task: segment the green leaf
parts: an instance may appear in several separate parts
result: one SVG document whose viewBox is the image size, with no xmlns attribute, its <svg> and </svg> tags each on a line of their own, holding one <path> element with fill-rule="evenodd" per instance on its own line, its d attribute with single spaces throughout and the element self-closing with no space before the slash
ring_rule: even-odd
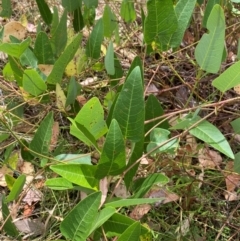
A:
<svg viewBox="0 0 240 241">
<path fill-rule="evenodd" d="M 113 176 L 121 174 L 126 166 L 125 144 L 124 141 L 121 131 L 120 127 L 115 119 L 113 119 L 109 128 L 108 134 L 107 134 L 102 153 L 99 161 L 97 166 L 96 177 L 96 178 L 101 179 L 106 176 Z"/>
<path fill-rule="evenodd" d="M 7 185 L 7 186 L 10 191 L 13 189 L 13 186 L 16 180 L 12 175 L 7 174 L 6 173 L 4 177 Z"/>
<path fill-rule="evenodd" d="M 62 6 L 68 10 L 68 12 L 72 12 L 78 8 L 82 6 L 82 1 L 80 0 L 62 0 Z"/>
<path fill-rule="evenodd" d="M 232 159 L 234 159 L 234 155 L 228 142 L 221 132 L 220 132 L 218 128 L 217 128 L 206 120 L 203 121 L 195 127 L 189 131 L 191 135 L 192 135 L 205 142 L 211 146 L 212 147 L 224 154 Z"/>
<path fill-rule="evenodd" d="M 118 241 L 139 241 L 139 237 L 141 236 L 141 226 L 139 222 L 136 222 L 134 223 L 125 230 L 118 239 Z"/>
<path fill-rule="evenodd" d="M 159 146 L 155 151 L 151 152 L 151 155 L 153 155 L 157 153 L 165 152 L 174 154 L 175 153 L 178 146 L 178 140 L 176 139 L 172 140 L 167 143 L 162 145 L 162 143 L 163 143 L 169 139 L 169 137 L 170 131 L 166 130 L 167 129 L 156 128 L 151 131 L 150 138 L 150 142 L 147 146 L 147 152 L 149 152 Z"/>
<path fill-rule="evenodd" d="M 83 0 L 85 6 L 88 6 L 86 7 L 91 8 L 92 7 L 97 8 L 98 4 L 98 0 Z"/>
<path fill-rule="evenodd" d="M 55 157 L 54 159 L 58 160 L 62 162 L 70 164 L 70 163 L 73 164 L 87 164 L 91 165 L 91 153 L 87 153 L 89 154 L 61 154 Z"/>
<path fill-rule="evenodd" d="M 103 224 L 103 228 L 107 236 L 118 236 L 122 234 L 126 229 L 134 223 L 136 222 L 136 221 L 124 215 L 117 213 L 115 213 L 115 214 L 111 216 L 109 220 Z M 141 235 L 148 233 L 148 229 L 142 225 L 141 226 Z"/>
<path fill-rule="evenodd" d="M 64 178 L 54 178 L 46 180 L 45 185 L 54 190 L 62 190 L 73 189 L 73 187 L 72 183 L 67 180 Z"/>
<path fill-rule="evenodd" d="M 86 49 L 86 55 L 94 59 L 98 59 L 100 56 L 101 49 L 101 45 L 103 40 L 104 34 L 103 26 L 103 22 L 102 18 L 100 19 L 99 19 L 92 31 L 87 42 Z"/>
<path fill-rule="evenodd" d="M 103 209 L 99 212 L 99 214 L 93 223 L 93 225 L 90 232 L 88 233 L 90 234 L 95 230 L 101 226 L 115 213 L 116 213 L 116 212 L 115 208 L 111 207 L 107 207 Z"/>
<path fill-rule="evenodd" d="M 59 110 L 63 112 L 65 112 L 66 102 L 66 97 L 64 92 L 59 84 L 57 82 L 56 87 L 56 91 L 55 89 L 56 97 L 56 105 Z"/>
<path fill-rule="evenodd" d="M 135 13 L 134 3 L 132 1 L 128 0 L 123 0 L 121 4 L 121 8 L 120 12 L 121 16 L 125 22 L 131 22 L 135 21 L 136 17 L 136 11 Z"/>
<path fill-rule="evenodd" d="M 213 0 L 211 1 L 207 1 L 206 7 L 205 9 L 202 23 L 203 27 L 207 28 L 207 22 L 210 14 L 214 6 L 214 5 L 218 4 L 220 5 L 222 1 L 223 0 Z"/>
<path fill-rule="evenodd" d="M 51 41 L 53 51 L 56 56 L 58 56 L 61 54 L 65 47 L 67 43 L 67 11 L 66 9 L 63 13 L 61 18 L 54 32 L 52 32 L 52 36 Z"/>
<path fill-rule="evenodd" d="M 81 31 L 84 27 L 85 26 L 84 19 L 83 19 L 81 7 L 80 7 L 74 11 L 74 15 L 73 24 L 74 30 L 77 32 Z"/>
<path fill-rule="evenodd" d="M 117 26 L 117 23 L 115 14 L 114 14 L 109 6 L 109 5 L 106 4 L 104 9 L 103 18 L 104 32 L 104 36 L 110 38 L 111 38 L 112 35 Z"/>
<path fill-rule="evenodd" d="M 76 137 L 80 140 L 84 142 L 86 144 L 90 146 L 91 145 L 92 145 L 98 150 L 99 150 L 98 145 L 97 145 L 95 137 L 93 135 L 85 126 L 78 123 L 72 119 L 71 118 L 67 118 L 71 121 L 72 125 L 70 127 L 70 134 Z"/>
<path fill-rule="evenodd" d="M 144 39 L 146 43 L 147 44 L 151 45 L 154 41 L 158 48 L 162 50 L 166 50 L 168 48 L 167 44 L 168 45 L 172 35 L 176 30 L 178 26 L 177 18 L 173 7 L 173 2 L 168 0 L 148 0 L 147 3 L 148 14 L 145 19 L 144 28 Z"/>
<path fill-rule="evenodd" d="M 47 155 L 49 151 L 49 148 L 52 134 L 53 118 L 53 114 L 51 111 L 44 119 L 41 123 L 36 132 L 30 144 L 30 149 L 37 153 L 39 153 L 43 155 Z"/>
<path fill-rule="evenodd" d="M 132 150 L 133 150 L 130 159 L 129 157 L 127 168 L 129 167 L 137 161 L 142 156 L 144 149 L 144 135 L 143 135 L 140 141 L 136 143 L 134 143 Z M 124 181 L 127 188 L 129 188 L 132 182 L 132 180 L 136 174 L 137 170 L 138 170 L 139 162 L 133 166 L 126 174 L 124 178 Z M 144 129 L 144 126 L 143 127 Z"/>
<path fill-rule="evenodd" d="M 116 208 L 123 207 L 127 207 L 136 205 L 145 204 L 149 203 L 149 204 L 158 202 L 163 199 L 161 198 L 131 198 L 127 199 L 121 199 L 116 201 L 112 201 L 105 203 L 105 207 L 112 207 Z"/>
<path fill-rule="evenodd" d="M 138 56 L 136 56 L 132 62 L 127 74 L 127 77 L 125 78 L 128 78 L 134 68 L 138 66 L 139 67 L 141 72 L 142 81 L 143 87 L 144 85 L 144 77 L 143 73 L 144 73 L 143 69 L 143 65 L 140 57 Z"/>
<path fill-rule="evenodd" d="M 95 193 L 91 194 L 76 205 L 69 213 L 63 221 L 60 226 L 61 233 L 67 238 L 71 240 L 72 241 L 86 241 L 90 233 L 93 221 L 97 215 L 101 199 L 101 195 L 100 191 Z"/>
<path fill-rule="evenodd" d="M 38 62 L 38 61 L 35 55 L 31 49 L 29 48 L 28 47 L 20 57 L 20 62 L 22 66 L 25 66 L 33 68 L 37 68 Z"/>
<path fill-rule="evenodd" d="M 236 119 L 230 123 L 234 131 L 234 134 L 240 134 L 240 118 L 238 118 Z"/>
<path fill-rule="evenodd" d="M 184 34 L 185 31 L 187 27 L 196 3 L 196 0 L 179 0 L 176 5 L 175 10 L 176 15 L 178 23 L 178 26 L 176 30 L 171 37 L 170 44 L 169 44 L 172 48 L 177 47 L 181 44 Z"/>
<path fill-rule="evenodd" d="M 22 80 L 24 71 L 21 65 L 19 60 L 16 58 L 9 56 L 8 55 L 8 59 L 12 70 L 15 78 L 19 86 L 22 86 Z"/>
<path fill-rule="evenodd" d="M 0 51 L 1 51 L 13 57 L 20 58 L 20 57 L 25 50 L 29 47 L 31 40 L 29 37 L 27 39 L 20 43 L 0 43 Z"/>
<path fill-rule="evenodd" d="M 119 82 L 119 81 L 123 76 L 124 72 L 121 65 L 120 61 L 118 59 L 116 54 L 114 54 L 114 67 L 115 71 L 114 75 L 110 75 L 111 80 L 110 85 L 113 86 L 117 85 Z"/>
<path fill-rule="evenodd" d="M 23 78 L 23 89 L 27 92 L 34 96 L 38 96 L 43 93 L 43 92 L 47 90 L 47 86 L 41 77 L 36 70 L 32 69 L 27 69 L 24 71 Z"/>
<path fill-rule="evenodd" d="M 133 196 L 133 198 L 138 198 L 142 197 L 155 185 L 160 185 L 162 186 L 168 183 L 169 181 L 168 177 L 160 173 L 153 173 L 155 174 L 150 174 L 143 182 L 139 189 L 137 191 Z"/>
<path fill-rule="evenodd" d="M 98 98 L 97 97 L 93 97 L 85 104 L 77 115 L 74 120 L 77 123 L 82 125 L 93 135 L 96 140 L 103 136 L 107 131 L 107 126 L 105 121 L 104 120 L 104 113 L 103 108 Z"/>
<path fill-rule="evenodd" d="M 54 58 L 52 49 L 50 41 L 46 33 L 41 31 L 37 35 L 34 48 L 34 53 L 38 60 L 38 64 L 54 64 Z"/>
<path fill-rule="evenodd" d="M 81 187 L 85 188 L 88 190 L 98 190 L 98 181 L 95 177 L 95 175 L 96 167 L 91 165 L 81 164 L 60 164 L 58 165 L 52 165 L 50 168 L 55 172 L 60 175 L 68 181 L 78 185 Z"/>
<path fill-rule="evenodd" d="M 3 229 L 9 236 L 14 237 L 19 237 L 16 239 L 20 240 L 19 235 L 19 233 L 14 224 L 7 205 L 6 202 L 4 194 L 2 197 L 2 213 L 4 222 L 3 223 Z"/>
<path fill-rule="evenodd" d="M 134 142 L 138 142 L 143 137 L 144 115 L 145 115 L 144 110 L 143 84 L 142 83 L 141 71 L 139 67 L 135 67 L 130 74 L 126 80 L 123 86 L 115 105 L 112 118 L 116 119 L 122 131 L 124 138 L 125 138 Z"/>
<path fill-rule="evenodd" d="M 66 107 L 74 103 L 76 98 L 80 92 L 81 88 L 80 84 L 76 81 L 74 77 L 71 77 L 70 81 L 68 85 L 68 87 L 66 103 L 65 107 Z"/>
<path fill-rule="evenodd" d="M 2 0 L 2 5 L 1 3 L 2 10 L 0 14 L 1 17 L 10 18 L 12 14 L 11 0 Z"/>
<path fill-rule="evenodd" d="M 52 21 L 52 14 L 50 9 L 45 1 L 46 0 L 36 0 L 40 13 L 44 21 L 47 25 L 50 25 Z"/>
<path fill-rule="evenodd" d="M 3 71 L 2 69 L 3 76 L 6 80 L 10 81 L 14 81 L 15 79 L 14 73 L 11 67 L 10 63 L 7 63 L 4 67 Z"/>
<path fill-rule="evenodd" d="M 145 111 L 145 121 L 151 120 L 161 116 L 164 114 L 164 111 L 160 103 L 157 98 L 154 95 L 150 94 L 146 102 Z M 146 133 L 151 129 L 154 127 L 156 128 L 157 127 L 165 129 L 169 129 L 169 125 L 167 121 L 165 121 L 159 124 L 159 125 L 157 124 L 163 120 L 161 119 L 159 119 L 146 124 L 145 125 L 145 133 Z M 149 134 L 146 139 L 145 141 L 149 141 Z"/>
<path fill-rule="evenodd" d="M 113 75 L 115 74 L 114 59 L 114 50 L 112 41 L 110 41 L 107 51 L 104 61 L 105 67 L 107 71 L 107 72 L 109 75 Z"/>
<path fill-rule="evenodd" d="M 239 151 L 236 155 L 235 153 L 234 167 L 234 172 L 238 172 L 236 173 L 240 174 L 240 153 Z"/>
<path fill-rule="evenodd" d="M 74 37 L 73 41 L 69 44 L 61 55 L 57 60 L 54 65 L 53 69 L 49 76 L 48 75 L 47 81 L 49 84 L 53 84 L 60 83 L 62 79 L 63 74 L 68 64 L 72 59 L 74 56 L 76 52 L 79 47 L 81 38 L 81 34 L 79 34 Z"/>
<path fill-rule="evenodd" d="M 225 41 L 225 21 L 224 12 L 220 5 L 215 5 L 212 10 L 210 15 L 208 19 L 207 26 L 209 33 L 205 33 L 202 37 L 197 46 L 195 50 L 195 55 L 197 63 L 200 65 L 201 69 L 205 70 L 207 72 L 212 73 L 216 73 L 219 71 L 221 64 Z"/>
<path fill-rule="evenodd" d="M 26 176 L 24 175 L 20 175 L 15 181 L 12 188 L 10 193 L 9 194 L 6 198 L 6 202 L 10 202 L 16 200 L 17 200 L 17 199 L 19 195 L 22 191 L 24 185 L 26 181 Z"/>
<path fill-rule="evenodd" d="M 213 80 L 212 85 L 222 92 L 225 92 L 233 87 L 234 87 L 240 84 L 240 74 L 239 70 L 240 66 L 240 61 L 238 61 L 224 71 L 220 76 Z"/>
</svg>

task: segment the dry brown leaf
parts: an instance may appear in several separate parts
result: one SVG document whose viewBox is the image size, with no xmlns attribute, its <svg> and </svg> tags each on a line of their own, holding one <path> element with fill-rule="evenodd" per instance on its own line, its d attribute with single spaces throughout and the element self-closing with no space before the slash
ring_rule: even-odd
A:
<svg viewBox="0 0 240 241">
<path fill-rule="evenodd" d="M 4 30 L 3 41 L 4 43 L 9 42 L 10 42 L 9 36 L 13 36 L 20 40 L 22 40 L 26 37 L 26 33 L 27 33 L 26 29 L 20 22 L 12 21 L 8 23 L 4 26 Z"/>
<path fill-rule="evenodd" d="M 145 195 L 146 197 L 153 198 L 162 198 L 162 200 L 161 200 L 155 204 L 155 206 L 159 206 L 159 205 L 177 201 L 179 198 L 179 196 L 177 194 L 170 192 L 164 188 L 156 186 L 150 191 L 150 192 Z"/>
<path fill-rule="evenodd" d="M 137 205 L 132 211 L 129 216 L 133 219 L 138 220 L 139 220 L 146 214 L 150 211 L 151 207 L 151 205 L 147 204 L 140 204 L 142 205 Z"/>
<path fill-rule="evenodd" d="M 120 184 L 116 189 L 115 187 L 114 193 L 116 197 L 126 198 L 130 196 L 130 194 L 127 190 L 126 186 L 124 184 Z"/>
<path fill-rule="evenodd" d="M 59 124 L 58 122 L 54 122 L 52 129 L 52 134 L 49 148 L 50 153 L 52 151 L 56 148 L 57 144 L 60 131 L 59 128 Z"/>
<path fill-rule="evenodd" d="M 100 191 L 102 192 L 101 201 L 101 207 L 105 201 L 107 197 L 108 189 L 108 181 L 107 177 L 104 177 L 104 178 L 100 180 L 99 187 Z"/>
<path fill-rule="evenodd" d="M 239 95 L 240 95 L 240 85 L 238 85 L 234 87 L 234 91 Z"/>
<path fill-rule="evenodd" d="M 217 167 L 222 163 L 222 159 L 221 155 L 218 152 L 205 148 L 201 149 L 200 149 L 198 153 L 198 159 L 201 167 L 206 168 L 213 168 Z"/>
<path fill-rule="evenodd" d="M 79 106 L 84 106 L 82 105 L 86 104 L 87 100 L 83 95 L 80 95 L 76 97 L 77 102 L 81 105 Z"/>
<path fill-rule="evenodd" d="M 26 219 L 18 220 L 14 221 L 14 223 L 19 231 L 25 234 L 30 234 L 34 237 L 43 234 L 45 231 L 45 227 L 43 223 L 39 220 L 38 219 L 34 220 L 28 218 Z"/>
<path fill-rule="evenodd" d="M 20 171 L 24 174 L 30 175 L 34 173 L 35 171 L 33 164 L 29 162 L 23 162 L 23 164 L 19 167 Z"/>
<path fill-rule="evenodd" d="M 42 73 L 43 73 L 47 76 L 49 76 L 49 74 L 50 74 L 52 70 L 54 65 L 39 64 L 38 67 Z"/>
<path fill-rule="evenodd" d="M 31 205 L 31 206 L 27 204 L 25 204 L 23 210 L 24 208 L 23 212 L 23 216 L 26 217 L 31 216 L 34 210 L 34 205 Z"/>
<path fill-rule="evenodd" d="M 30 206 L 31 206 L 33 202 L 37 202 L 41 200 L 42 196 L 42 194 L 39 190 L 32 188 L 30 188 L 27 192 L 25 196 L 22 200 L 24 202 L 25 202 Z"/>
</svg>

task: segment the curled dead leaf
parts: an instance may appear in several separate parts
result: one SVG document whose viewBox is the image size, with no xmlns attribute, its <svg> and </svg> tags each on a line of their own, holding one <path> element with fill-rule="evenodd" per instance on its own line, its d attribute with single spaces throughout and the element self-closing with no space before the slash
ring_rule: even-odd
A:
<svg viewBox="0 0 240 241">
<path fill-rule="evenodd" d="M 13 36 L 18 39 L 21 40 L 22 40 L 26 37 L 26 33 L 27 33 L 26 29 L 20 22 L 14 21 L 12 21 L 8 23 L 4 26 L 4 30 L 3 41 L 4 43 L 9 42 L 10 42 L 10 40 L 9 36 Z"/>
<path fill-rule="evenodd" d="M 216 151 L 205 148 L 203 148 L 199 150 L 198 155 L 198 159 L 201 167 L 206 168 L 213 168 L 217 167 L 222 163 L 222 159 L 221 155 L 217 152 Z"/>
</svg>

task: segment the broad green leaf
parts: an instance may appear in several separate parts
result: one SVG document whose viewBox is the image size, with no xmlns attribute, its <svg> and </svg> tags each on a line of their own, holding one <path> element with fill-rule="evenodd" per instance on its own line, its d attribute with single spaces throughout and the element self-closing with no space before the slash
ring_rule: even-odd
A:
<svg viewBox="0 0 240 241">
<path fill-rule="evenodd" d="M 89 190 L 98 190 L 98 181 L 95 177 L 95 175 L 96 167 L 91 165 L 81 164 L 61 164 L 57 165 L 52 165 L 50 168 L 55 172 L 70 182 L 71 182 Z"/>
<path fill-rule="evenodd" d="M 81 88 L 80 84 L 76 81 L 74 77 L 71 77 L 70 81 L 68 85 L 68 87 L 66 103 L 65 107 L 66 107 L 74 103 L 77 96 L 80 92 Z"/>
<path fill-rule="evenodd" d="M 136 17 L 136 11 L 135 13 L 134 3 L 132 1 L 128 0 L 123 0 L 121 4 L 121 8 L 120 12 L 121 16 L 125 22 L 131 22 L 135 21 Z"/>
<path fill-rule="evenodd" d="M 114 50 L 112 41 L 110 41 L 106 54 L 104 61 L 105 66 L 107 73 L 107 74 L 112 75 L 116 74 L 115 73 L 114 60 Z"/>
<path fill-rule="evenodd" d="M 228 142 L 221 132 L 220 132 L 218 128 L 217 128 L 206 120 L 203 121 L 195 127 L 189 131 L 191 135 L 192 135 L 203 141 L 208 144 L 212 147 L 224 154 L 232 159 L 234 159 L 234 155 Z"/>
<path fill-rule="evenodd" d="M 210 14 L 214 6 L 214 5 L 218 4 L 220 5 L 222 1 L 223 0 L 210 0 L 212 1 L 207 1 L 206 7 L 205 9 L 202 23 L 203 27 L 207 28 L 207 22 Z"/>
<path fill-rule="evenodd" d="M 155 185 L 160 185 L 162 186 L 168 183 L 169 181 L 168 177 L 160 173 L 153 173 L 155 174 L 150 174 L 143 182 L 139 189 L 137 191 L 133 196 L 133 198 L 138 198 L 142 197 Z"/>
<path fill-rule="evenodd" d="M 240 153 L 239 151 L 236 155 L 235 153 L 234 167 L 234 172 L 238 172 L 236 173 L 240 174 Z"/>
<path fill-rule="evenodd" d="M 53 114 L 51 111 L 44 119 L 41 123 L 36 132 L 30 144 L 30 149 L 37 153 L 39 153 L 43 155 L 47 155 L 49 151 L 49 148 L 52 134 L 53 118 Z"/>
<path fill-rule="evenodd" d="M 33 68 L 37 68 L 38 62 L 38 61 L 35 55 L 31 49 L 29 48 L 27 48 L 20 57 L 20 61 L 22 66 L 25 66 Z"/>
<path fill-rule="evenodd" d="M 83 0 L 84 4 L 85 5 L 89 8 L 93 7 L 96 8 L 97 8 L 98 4 L 98 0 Z"/>
<path fill-rule="evenodd" d="M 89 233 L 90 234 L 95 230 L 101 226 L 115 213 L 116 213 L 116 209 L 112 207 L 107 207 L 103 209 L 99 212 L 99 214 L 93 223 L 91 230 Z"/>
<path fill-rule="evenodd" d="M 54 64 L 54 58 L 52 49 L 50 41 L 46 33 L 41 31 L 37 35 L 34 48 L 34 53 L 38 60 L 38 64 Z"/>
<path fill-rule="evenodd" d="M 81 7 L 82 3 L 82 1 L 80 0 L 62 0 L 62 6 L 68 10 L 68 12 L 72 12 L 78 8 Z"/>
<path fill-rule="evenodd" d="M 6 133 L 2 133 L 0 136 L 0 143 L 4 141 L 9 138 L 10 134 Z M 0 115 L 2 115 L 1 109 L 0 111 Z"/>
<path fill-rule="evenodd" d="M 178 140 L 176 139 L 172 140 L 167 143 L 163 144 L 165 142 L 170 138 L 168 137 L 170 133 L 171 132 L 165 129 L 157 128 L 156 128 L 152 130 L 150 134 L 150 141 L 148 145 L 147 146 L 147 152 L 153 151 L 151 153 L 151 155 L 155 155 L 157 153 L 165 152 L 173 154 L 175 153 L 178 146 Z M 159 148 L 156 147 L 160 146 L 159 147 Z M 154 150 L 154 151 L 151 150 L 155 149 Z"/>
<path fill-rule="evenodd" d="M 114 14 L 109 6 L 109 5 L 106 4 L 104 9 L 103 18 L 104 32 L 104 36 L 110 38 L 111 38 L 112 35 L 115 29 L 116 29 L 117 23 L 115 14 Z"/>
<path fill-rule="evenodd" d="M 176 30 L 171 37 L 170 44 L 169 44 L 172 48 L 180 46 L 182 40 L 184 35 L 184 33 L 187 27 L 196 3 L 196 0 L 179 0 L 176 5 L 175 10 L 176 15 L 178 23 L 178 26 Z"/>
<path fill-rule="evenodd" d="M 1 6 L 2 10 L 0 14 L 0 16 L 6 18 L 10 18 L 12 14 L 12 11 L 11 0 L 2 0 L 2 2 Z"/>
<path fill-rule="evenodd" d="M 240 134 L 240 118 L 238 118 L 236 119 L 230 123 L 234 131 L 234 134 Z"/>
<path fill-rule="evenodd" d="M 98 210 L 100 203 L 101 199 L 101 195 L 100 191 L 95 193 L 91 194 L 84 199 L 75 206 L 64 219 L 61 224 L 60 227 L 61 232 L 66 238 L 71 240 L 72 241 L 86 241 L 90 233 L 93 221 L 98 214 Z"/>
<path fill-rule="evenodd" d="M 4 194 L 2 197 L 1 203 L 2 208 L 3 224 L 3 229 L 6 233 L 7 234 L 12 237 L 16 237 L 19 241 L 20 240 L 19 235 L 19 233 L 14 224 L 8 208 L 8 204 L 7 206 L 6 202 Z"/>
<path fill-rule="evenodd" d="M 74 37 L 73 41 L 69 44 L 61 55 L 57 60 L 54 65 L 53 69 L 49 76 L 48 75 L 47 82 L 50 84 L 54 84 L 59 83 L 62 81 L 62 77 L 65 70 L 65 69 L 74 56 L 76 52 L 79 47 L 81 38 L 81 34 L 79 34 Z"/>
<path fill-rule="evenodd" d="M 122 233 L 118 239 L 118 241 L 139 241 L 139 237 L 141 236 L 141 226 L 139 222 L 136 222 L 134 223 L 130 226 Z"/>
<path fill-rule="evenodd" d="M 219 71 L 221 64 L 225 41 L 225 19 L 224 12 L 220 5 L 215 5 L 212 10 L 207 23 L 207 28 L 209 31 L 209 33 L 205 33 L 200 40 L 195 50 L 195 55 L 197 63 L 200 65 L 201 69 L 205 70 L 207 72 L 212 73 L 216 73 Z"/>
<path fill-rule="evenodd" d="M 6 173 L 4 177 L 8 188 L 10 191 L 11 191 L 16 180 L 12 175 L 7 174 Z"/>
<path fill-rule="evenodd" d="M 14 81 L 15 79 L 14 73 L 9 62 L 4 66 L 4 67 L 2 71 L 4 79 L 10 81 Z"/>
<path fill-rule="evenodd" d="M 113 119 L 109 128 L 109 129 L 103 148 L 100 159 L 97 166 L 96 177 L 97 178 L 101 179 L 106 176 L 113 176 L 121 174 L 126 166 L 125 144 L 124 141 L 121 131 L 120 127 L 115 119 Z"/>
<path fill-rule="evenodd" d="M 62 162 L 70 164 L 70 163 L 73 164 L 87 164 L 91 165 L 91 153 L 87 154 L 61 154 L 55 157 L 54 159 L 58 160 Z"/>
<path fill-rule="evenodd" d="M 134 68 L 138 66 L 139 67 L 141 72 L 142 81 L 143 87 L 144 85 L 144 77 L 143 72 L 144 74 L 143 67 L 143 66 L 141 58 L 138 56 L 136 56 L 132 62 L 127 74 L 127 77 L 125 78 L 129 78 L 128 77 L 131 73 Z"/>
<path fill-rule="evenodd" d="M 47 25 L 50 25 L 52 21 L 52 14 L 50 9 L 47 4 L 45 0 L 36 0 L 40 13 L 44 21 Z"/>
<path fill-rule="evenodd" d="M 164 111 L 160 103 L 157 98 L 154 95 L 150 94 L 146 102 L 145 111 L 145 121 L 151 120 L 161 116 L 164 114 Z M 146 133 L 151 129 L 154 127 L 156 128 L 157 127 L 165 129 L 169 129 L 169 125 L 167 121 L 165 121 L 161 123 L 162 119 L 159 119 L 146 124 L 145 125 L 145 133 Z M 145 141 L 149 141 L 149 134 L 145 139 Z M 159 125 L 157 124 L 160 123 Z"/>
<path fill-rule="evenodd" d="M 235 63 L 230 67 L 226 69 L 220 76 L 213 80 L 212 85 L 222 92 L 225 92 L 233 87 L 234 87 L 240 84 L 240 74 L 239 70 L 240 66 L 240 61 L 239 61 Z"/>
<path fill-rule="evenodd" d="M 92 145 L 98 150 L 99 150 L 96 141 L 95 137 L 93 135 L 85 126 L 78 123 L 72 119 L 71 118 L 67 118 L 71 121 L 72 125 L 70 127 L 70 134 L 76 137 L 80 140 L 84 142 L 86 144 L 90 146 L 91 145 Z"/>
<path fill-rule="evenodd" d="M 54 178 L 46 180 L 45 185 L 54 190 L 62 190 L 73 189 L 73 187 L 72 183 L 67 180 L 64 178 L 58 177 L 60 178 Z"/>
<path fill-rule="evenodd" d="M 118 59 L 116 54 L 114 54 L 114 67 L 115 71 L 114 75 L 110 75 L 111 80 L 110 85 L 113 86 L 117 85 L 122 77 L 123 77 L 124 72 L 121 65 L 120 61 Z"/>
<path fill-rule="evenodd" d="M 154 42 L 157 48 L 162 50 L 166 50 L 168 48 L 168 44 L 172 35 L 176 30 L 178 26 L 177 18 L 173 7 L 173 2 L 168 0 L 150 0 L 148 1 L 147 2 L 147 7 L 148 13 L 145 19 L 144 28 L 144 39 L 146 43 L 146 44 L 150 45 Z"/>
<path fill-rule="evenodd" d="M 94 136 L 96 140 L 101 137 L 108 131 L 106 123 L 104 120 L 104 113 L 103 108 L 98 98 L 94 97 L 88 101 L 82 108 L 75 118 L 74 121 L 82 125 Z"/>
<path fill-rule="evenodd" d="M 144 116 L 144 108 L 143 85 L 142 82 L 141 71 L 139 67 L 135 67 L 130 74 L 126 80 L 123 86 L 115 105 L 112 118 L 116 119 L 122 131 L 124 138 L 136 142 L 140 141 L 143 136 Z"/>
<path fill-rule="evenodd" d="M 129 226 L 136 222 L 136 221 L 130 218 L 125 215 L 119 214 L 120 213 L 115 213 L 103 224 L 103 228 L 105 232 L 108 237 L 112 236 L 118 236 L 122 234 Z M 148 229 L 142 225 L 141 226 L 141 235 L 148 233 Z"/>
<path fill-rule="evenodd" d="M 10 202 L 16 200 L 17 200 L 17 199 L 19 195 L 22 191 L 24 185 L 26 181 L 26 176 L 24 175 L 20 175 L 15 181 L 12 188 L 10 193 L 9 194 L 6 198 L 6 202 Z"/>
<path fill-rule="evenodd" d="M 52 49 L 55 55 L 58 56 L 61 54 L 65 47 L 67 43 L 67 10 L 65 10 L 62 15 L 58 24 L 54 32 L 52 32 L 51 45 L 52 43 Z"/>
<path fill-rule="evenodd" d="M 112 201 L 105 203 L 105 207 L 112 207 L 116 208 L 123 207 L 127 207 L 136 205 L 145 204 L 149 203 L 149 204 L 158 202 L 162 200 L 162 198 L 130 198 L 128 199 L 121 199 L 116 201 Z"/>
<path fill-rule="evenodd" d="M 0 43 L 0 51 L 1 51 L 13 57 L 20 58 L 20 57 L 24 51 L 28 48 L 31 41 L 32 40 L 28 37 L 27 39 L 20 43 Z"/>
<path fill-rule="evenodd" d="M 85 26 L 84 19 L 83 19 L 81 7 L 77 8 L 74 12 L 73 25 L 75 31 L 77 32 L 81 31 L 84 27 Z"/>
<path fill-rule="evenodd" d="M 24 70 L 20 63 L 20 61 L 16 58 L 9 56 L 8 55 L 8 59 L 12 70 L 15 78 L 19 86 L 22 86 L 22 81 Z"/>
<path fill-rule="evenodd" d="M 104 34 L 103 26 L 103 22 L 102 18 L 98 20 L 98 21 L 94 27 L 87 42 L 86 49 L 86 55 L 94 59 L 98 59 L 100 56 L 101 49 L 101 45 L 103 40 Z"/>
<path fill-rule="evenodd" d="M 27 69 L 24 71 L 23 78 L 23 89 L 30 94 L 34 96 L 38 96 L 44 92 L 47 88 L 47 86 L 41 77 L 36 70 L 32 69 Z"/>
<path fill-rule="evenodd" d="M 59 17 L 58 10 L 56 6 L 53 7 L 53 11 L 52 22 L 50 32 L 51 36 L 55 33 L 59 23 Z"/>
</svg>

